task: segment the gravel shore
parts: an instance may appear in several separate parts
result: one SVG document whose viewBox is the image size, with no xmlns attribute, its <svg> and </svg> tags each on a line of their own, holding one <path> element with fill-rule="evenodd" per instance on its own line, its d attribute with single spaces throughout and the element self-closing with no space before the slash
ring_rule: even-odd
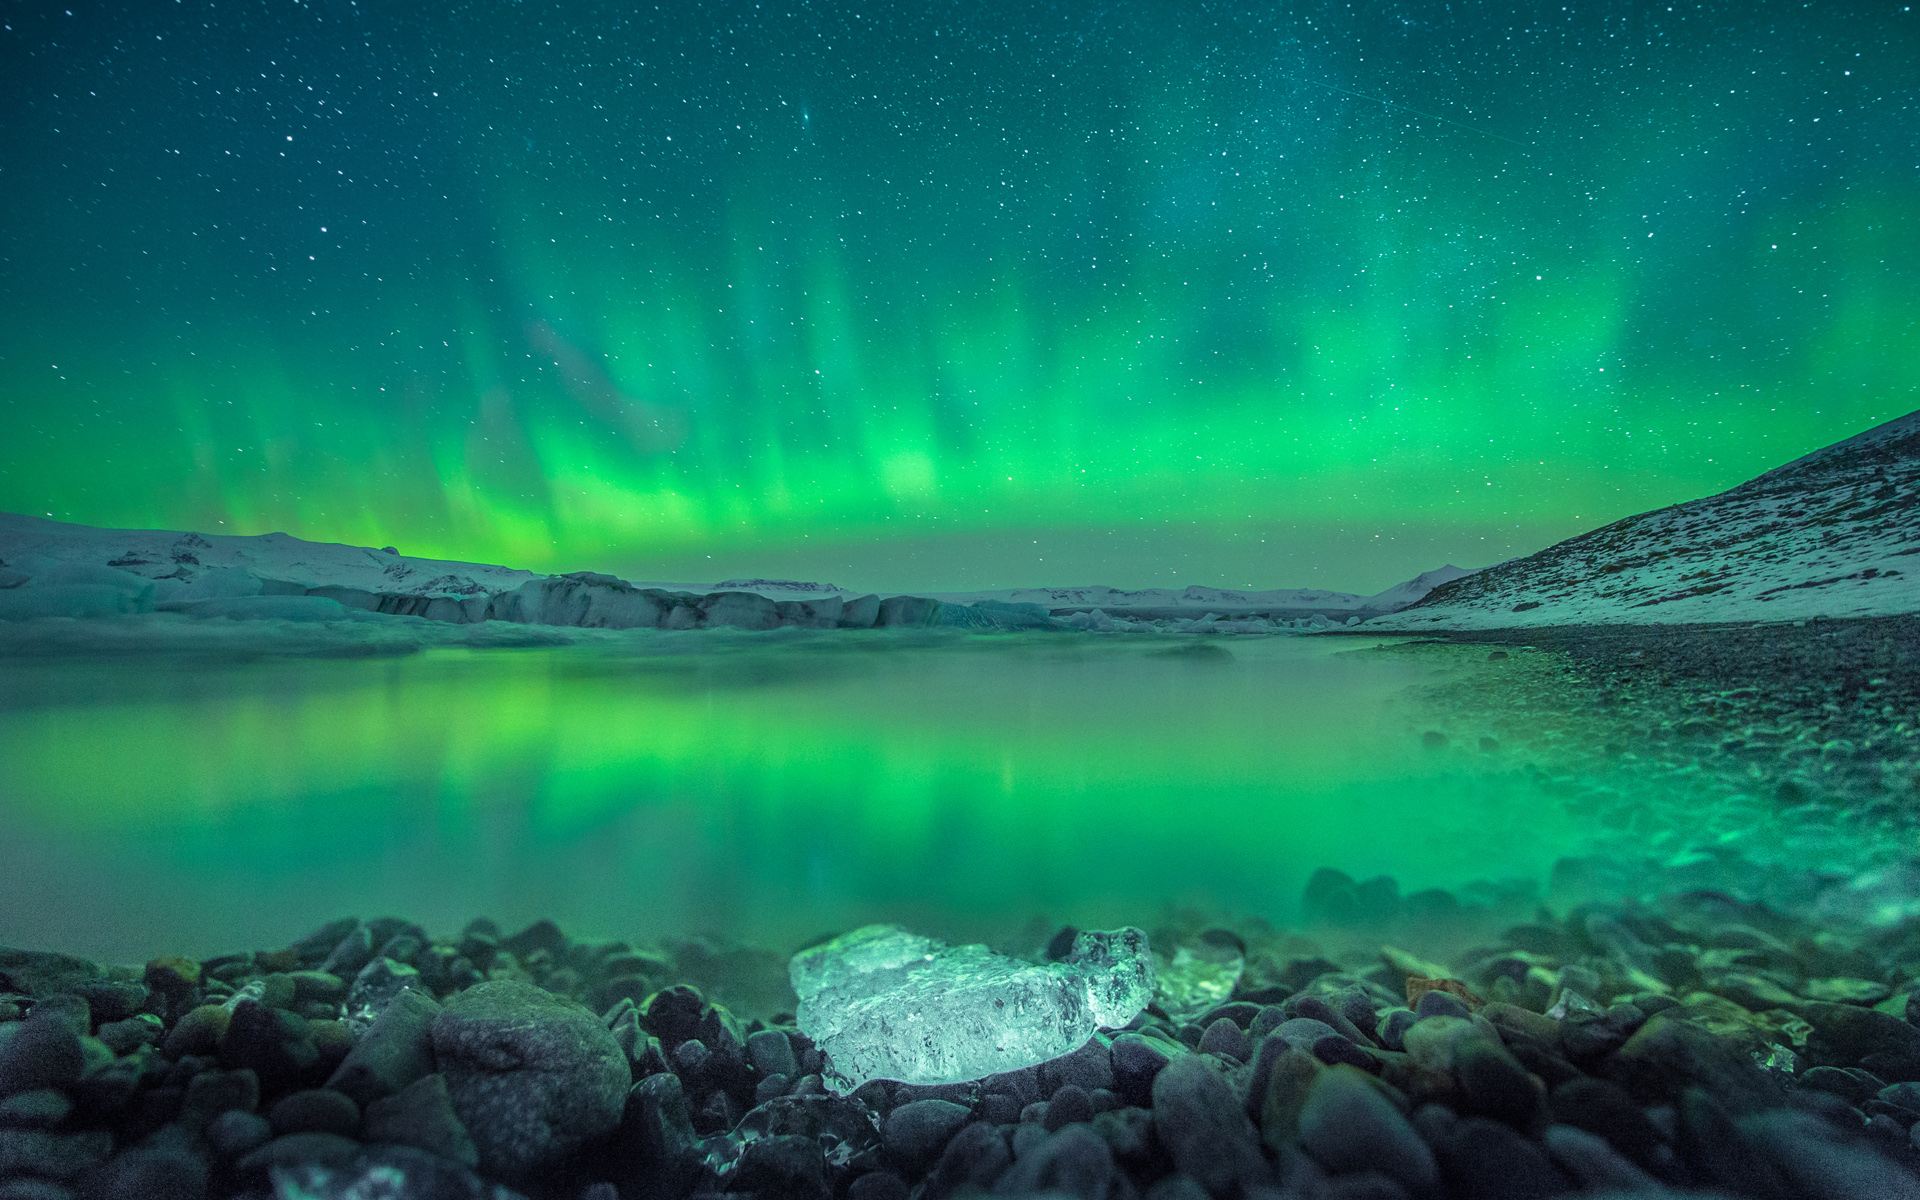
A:
<svg viewBox="0 0 1920 1200">
<path fill-rule="evenodd" d="M 335 921 L 285 948 L 115 968 L 49 953 L 0 952 L 0 1199 L 153 1196 L 653 1198 L 716 1194 L 867 1199 L 992 1194 L 1196 1200 L 1201 1197 L 1532 1197 L 1601 1190 L 1656 1197 L 1693 1188 L 1733 1196 L 1920 1197 L 1920 1037 L 1907 1003 L 1920 984 L 1920 920 L 1854 920 L 1820 899 L 1846 882 L 1812 878 L 1798 913 L 1696 888 L 1641 901 L 1578 902 L 1557 913 L 1524 887 L 1487 885 L 1401 896 L 1394 882 L 1320 871 L 1306 889 L 1307 930 L 1169 924 L 1149 931 L 1170 975 L 1165 1003 L 1065 1058 L 972 1083 L 925 1088 L 874 1082 L 843 1098 L 823 1086 L 821 1055 L 782 1009 L 784 956 L 694 943 L 651 947 L 573 941 L 546 921 L 507 936 L 484 920 L 442 937 L 397 919 Z M 1554 873 L 1559 896 L 1612 887 L 1617 864 L 1567 860 Z"/>
</svg>

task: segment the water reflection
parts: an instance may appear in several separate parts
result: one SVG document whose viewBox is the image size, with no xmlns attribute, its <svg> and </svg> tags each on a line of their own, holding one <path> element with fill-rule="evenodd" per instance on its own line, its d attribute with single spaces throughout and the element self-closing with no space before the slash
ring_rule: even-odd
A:
<svg viewBox="0 0 1920 1200">
<path fill-rule="evenodd" d="M 1406 889 L 1506 874 L 1538 875 L 1579 833 L 1524 777 L 1483 756 L 1426 749 L 1394 698 L 1435 668 L 1355 639 L 1137 640 L 1084 637 L 791 634 L 647 634 L 592 648 L 436 652 L 396 659 L 201 665 L 171 659 L 1 664 L 0 940 L 123 957 L 275 944 L 337 913 L 400 912 L 442 930 L 484 913 L 507 923 L 548 915 L 586 936 L 712 930 L 786 941 L 872 919 L 904 920 L 937 935 L 973 934 L 1038 913 L 1089 924 L 1148 919 L 1171 902 L 1288 918 L 1306 875 L 1320 865 L 1395 874 Z"/>
</svg>

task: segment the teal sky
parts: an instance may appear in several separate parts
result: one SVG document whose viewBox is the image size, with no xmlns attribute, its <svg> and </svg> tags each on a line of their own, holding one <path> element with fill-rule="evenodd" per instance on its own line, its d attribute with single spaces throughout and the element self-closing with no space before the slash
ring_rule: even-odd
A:
<svg viewBox="0 0 1920 1200">
<path fill-rule="evenodd" d="M 919 589 L 1080 582 L 1379 589 L 1440 563 L 1489 564 L 1625 515 L 1718 490 L 1920 405 L 1920 20 L 1907 3 L 1506 4 L 806 3 L 392 5 L 182 2 L 8 6 L 0 56 L 0 508 L 96 524 L 292 534 L 528 567 L 690 579 L 769 573 Z"/>
</svg>

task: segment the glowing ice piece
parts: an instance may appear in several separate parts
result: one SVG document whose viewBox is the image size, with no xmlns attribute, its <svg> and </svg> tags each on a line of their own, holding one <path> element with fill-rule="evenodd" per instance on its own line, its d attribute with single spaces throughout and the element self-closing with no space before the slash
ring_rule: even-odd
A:
<svg viewBox="0 0 1920 1200">
<path fill-rule="evenodd" d="M 948 946 L 892 926 L 868 926 L 794 955 L 789 974 L 799 1001 L 797 1025 L 827 1057 L 826 1082 L 844 1092 L 876 1078 L 926 1085 L 967 1081 L 1036 1064 L 1075 1051 L 1099 1029 L 1125 1026 L 1154 998 L 1153 961 L 1146 934 L 1137 928 L 1079 933 L 1064 960 L 1041 965 L 997 954 L 980 945 Z"/>
</svg>

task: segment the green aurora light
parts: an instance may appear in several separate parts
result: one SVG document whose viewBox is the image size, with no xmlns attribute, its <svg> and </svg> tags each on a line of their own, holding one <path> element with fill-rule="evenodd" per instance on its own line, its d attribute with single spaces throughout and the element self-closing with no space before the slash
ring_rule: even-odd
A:
<svg viewBox="0 0 1920 1200">
<path fill-rule="evenodd" d="M 20 7 L 0 38 L 0 508 L 104 525 L 270 531 L 543 569 L 605 568 L 658 579 L 784 572 L 903 589 L 1076 582 L 1380 588 L 1442 561 L 1490 563 L 1627 514 L 1716 490 L 1920 405 L 1920 17 L 1901 7 L 1740 2 L 1649 7 L 1448 5 L 940 4 L 460 5 L 440 13 L 344 4 Z"/>
</svg>

